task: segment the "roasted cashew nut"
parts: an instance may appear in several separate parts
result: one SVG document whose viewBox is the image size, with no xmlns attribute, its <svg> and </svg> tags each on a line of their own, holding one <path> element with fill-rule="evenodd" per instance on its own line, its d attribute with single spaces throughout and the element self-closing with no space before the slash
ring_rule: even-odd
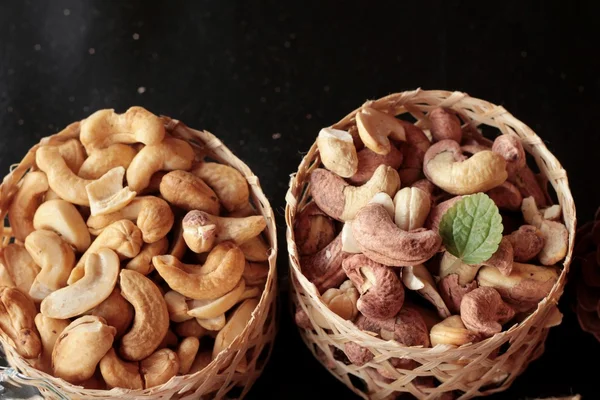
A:
<svg viewBox="0 0 600 400">
<path fill-rule="evenodd" d="M 29 294 L 34 301 L 40 302 L 51 293 L 66 286 L 68 278 L 75 263 L 75 255 L 73 250 L 68 243 L 63 240 L 60 236 L 52 231 L 44 230 L 37 230 L 28 235 L 24 243 L 25 247 L 35 263 L 41 268 L 29 290 Z"/>
<path fill-rule="evenodd" d="M 125 268 L 133 270 L 145 275 L 147 275 L 154 270 L 152 263 L 152 257 L 164 254 L 167 252 L 169 245 L 168 239 L 164 237 L 156 242 L 144 244 L 139 254 L 136 256 L 126 264 Z"/>
<path fill-rule="evenodd" d="M 96 251 L 88 255 L 85 262 L 85 275 L 79 280 L 71 285 L 50 293 L 42 302 L 40 307 L 42 315 L 52 318 L 61 319 L 65 319 L 80 315 L 95 307 L 109 297 L 115 287 L 120 267 L 119 259 L 116 253 L 112 250 L 108 248 L 101 248 Z M 77 302 L 72 300 L 77 298 Z"/>
<path fill-rule="evenodd" d="M 110 170 L 96 180 L 88 184 L 85 188 L 89 199 L 91 216 L 105 215 L 118 211 L 130 203 L 136 197 L 136 192 L 131 191 L 128 187 L 123 187 L 123 180 L 125 172 L 125 167 L 118 166 Z"/>
<path fill-rule="evenodd" d="M 167 137 L 160 143 L 146 146 L 134 157 L 127 170 L 127 181 L 130 188 L 138 193 L 149 185 L 151 177 L 157 171 L 189 170 L 191 168 L 195 155 L 194 151 L 190 144 L 183 140 Z"/>
<path fill-rule="evenodd" d="M 134 317 L 134 312 L 133 308 L 129 302 L 127 302 L 121 294 L 121 290 L 117 287 L 115 287 L 111 294 L 103 301 L 91 310 L 89 310 L 87 314 L 104 318 L 107 324 L 116 328 L 116 334 L 115 338 L 119 338 L 123 336 L 129 327 Z"/>
<path fill-rule="evenodd" d="M 83 277 L 85 273 L 84 269 L 87 257 L 91 254 L 96 252 L 102 248 L 107 248 L 115 251 L 121 258 L 133 258 L 140 252 L 142 241 L 142 233 L 130 220 L 121 220 L 113 223 L 106 228 L 94 241 L 87 250 L 81 257 L 71 272 L 68 281 L 69 286 L 73 284 Z"/>
<path fill-rule="evenodd" d="M 247 260 L 253 262 L 263 262 L 268 261 L 270 250 L 270 248 L 262 237 L 259 235 L 239 245 Z"/>
<path fill-rule="evenodd" d="M 354 145 L 352 136 L 347 132 L 342 130 L 330 128 L 323 128 L 319 133 L 316 142 L 319 152 L 320 158 L 324 166 L 330 171 L 344 178 L 349 178 L 356 174 L 358 167 L 358 159 L 356 149 Z"/>
<path fill-rule="evenodd" d="M 170 319 L 172 321 L 177 323 L 186 321 L 191 319 L 195 317 L 188 314 L 189 309 L 186 300 L 185 296 L 173 290 L 167 291 L 164 296 L 164 299 L 166 303 Z"/>
<path fill-rule="evenodd" d="M 133 325 L 128 333 L 123 336 L 119 350 L 120 355 L 127 360 L 137 361 L 145 358 L 152 354 L 161 343 L 169 328 L 169 315 L 166 304 L 158 287 L 149 279 L 135 271 L 125 269 L 120 271 L 120 284 L 123 297 L 132 304 L 135 310 L 135 315 Z"/>
<path fill-rule="evenodd" d="M 201 319 L 207 319 L 216 318 L 225 313 L 241 300 L 240 299 L 246 288 L 245 280 L 242 277 L 236 287 L 226 294 L 219 298 L 211 300 L 192 300 L 188 302 L 188 309 L 187 314 L 190 316 Z"/>
<path fill-rule="evenodd" d="M 21 184 L 8 209 L 8 217 L 13 236 L 22 243 L 30 233 L 34 231 L 33 220 L 35 212 L 42 202 L 43 198 L 49 187 L 45 173 L 38 171 L 34 171 L 26 174 L 23 178 Z"/>
<path fill-rule="evenodd" d="M 58 199 L 43 202 L 36 211 L 33 220 L 33 225 L 36 230 L 43 229 L 54 231 L 62 237 L 62 239 L 75 248 L 77 252 L 82 253 L 86 251 L 90 245 L 91 239 L 89 232 L 83 218 L 74 205 L 64 200 Z"/>
<path fill-rule="evenodd" d="M 35 318 L 34 322 L 39 333 L 41 339 L 43 352 L 41 357 L 42 365 L 46 371 L 46 372 L 51 373 L 52 353 L 57 339 L 64 330 L 70 324 L 70 320 L 56 319 L 46 317 L 42 314 L 38 313 Z"/>
<path fill-rule="evenodd" d="M 238 283 L 242 276 L 245 265 L 244 255 L 239 248 L 230 242 L 225 242 L 218 245 L 209 255 L 205 264 L 202 268 L 211 272 L 191 274 L 185 270 L 191 268 L 196 269 L 200 266 L 187 265 L 182 263 L 173 256 L 154 256 L 153 261 L 154 266 L 160 275 L 172 289 L 191 299 L 203 300 L 219 298 L 233 289 Z"/>
<path fill-rule="evenodd" d="M 163 198 L 173 205 L 187 211 L 194 210 L 206 211 L 210 214 L 218 215 L 220 212 L 220 204 L 216 194 L 202 179 L 192 173 L 180 170 L 176 170 L 168 173 L 162 178 L 159 188 Z"/>
<path fill-rule="evenodd" d="M 357 153 L 358 165 L 356 173 L 347 180 L 354 185 L 361 185 L 367 182 L 372 176 L 377 168 L 382 164 L 389 166 L 393 169 L 397 170 L 402 164 L 404 157 L 401 151 L 396 146 L 392 145 L 389 153 L 385 155 L 378 154 L 368 149 L 363 149 Z"/>
<path fill-rule="evenodd" d="M 202 162 L 193 168 L 191 173 L 202 179 L 216 194 L 224 208 L 230 212 L 234 212 L 242 210 L 245 206 L 249 204 L 249 191 L 248 184 L 245 178 L 239 171 L 232 167 L 224 164 L 206 162 Z"/>
<path fill-rule="evenodd" d="M 71 171 L 77 175 L 86 157 L 85 151 L 79 140 L 74 138 L 70 139 L 63 143 L 55 146 Z"/>
<path fill-rule="evenodd" d="M 484 338 L 490 337 L 502 331 L 502 325 L 512 319 L 516 311 L 503 301 L 498 291 L 490 287 L 480 287 L 468 293 L 463 297 L 460 308 L 460 316 L 466 328 L 480 335 Z"/>
<path fill-rule="evenodd" d="M 181 337 L 202 337 L 207 334 L 207 330 L 200 326 L 195 318 L 179 323 L 176 323 L 174 328 L 177 335 Z"/>
<path fill-rule="evenodd" d="M 116 167 L 122 167 L 127 169 L 137 152 L 129 145 L 117 143 L 103 149 L 94 150 L 84 162 L 79 170 L 78 174 L 81 178 L 88 179 L 98 179 L 107 172 Z"/>
<path fill-rule="evenodd" d="M 377 154 L 388 154 L 392 146 L 390 142 L 390 138 L 397 141 L 406 141 L 406 135 L 404 127 L 394 116 L 370 107 L 363 107 L 356 115 L 356 123 L 360 137 L 365 146 Z"/>
<path fill-rule="evenodd" d="M 224 327 L 226 323 L 226 319 L 225 314 L 221 314 L 216 317 L 203 319 L 196 318 L 197 323 L 203 328 L 209 331 L 216 332 L 220 331 Z"/>
<path fill-rule="evenodd" d="M 427 116 L 431 124 L 431 129 L 430 129 L 432 137 L 435 142 L 448 139 L 453 140 L 460 144 L 462 137 L 461 123 L 454 110 L 449 108 L 437 107 L 429 112 Z"/>
<path fill-rule="evenodd" d="M 478 341 L 479 337 L 476 333 L 468 330 L 464 325 L 459 315 L 454 315 L 445 319 L 441 322 L 433 326 L 430 331 L 430 339 L 432 347 L 434 347 L 439 344 L 443 344 L 455 346 L 459 346 Z"/>
<path fill-rule="evenodd" d="M 220 330 L 215 339 L 213 350 L 213 360 L 222 351 L 228 348 L 231 344 L 242 332 L 244 330 L 251 319 L 253 313 L 258 304 L 258 299 L 248 299 L 241 303 L 230 316 L 225 326 Z"/>
<path fill-rule="evenodd" d="M 108 226 L 117 221 L 124 219 L 135 221 L 142 233 L 144 242 L 149 243 L 153 243 L 163 238 L 172 228 L 174 221 L 174 215 L 169 205 L 165 200 L 152 196 L 137 197 L 123 208 L 115 212 L 106 215 L 92 216 L 87 220 L 87 224 L 93 234 L 99 234 Z"/>
<path fill-rule="evenodd" d="M 120 359 L 112 347 L 104 356 L 99 363 L 100 372 L 108 387 L 112 388 L 116 387 L 134 390 L 144 388 L 138 362 L 127 362 Z"/>
<path fill-rule="evenodd" d="M 25 294 L 29 293 L 37 275 L 40 271 L 40 267 L 35 262 L 26 249 L 22 244 L 11 243 L 4 248 L 0 250 L 0 264 L 8 275 L 5 279 L 6 286 L 15 287 Z"/>
<path fill-rule="evenodd" d="M 177 349 L 177 353 L 180 364 L 179 370 L 179 374 L 184 375 L 188 373 L 195 359 L 199 349 L 200 343 L 199 339 L 195 337 L 187 337 L 182 340 Z"/>
<path fill-rule="evenodd" d="M 265 283 L 267 279 L 269 271 L 269 265 L 264 263 L 259 263 L 247 262 L 243 273 L 243 277 L 247 285 L 252 286 L 259 286 Z"/>
<path fill-rule="evenodd" d="M 160 349 L 140 362 L 140 369 L 144 382 L 145 389 L 164 384 L 178 373 L 180 366 L 179 359 L 176 353 L 169 349 Z"/>
<path fill-rule="evenodd" d="M 160 119 L 155 115 L 143 108 L 138 106 L 129 108 L 124 114 L 116 114 L 113 109 L 105 109 L 97 111 L 81 122 L 81 128 L 80 138 L 81 142 L 89 154 L 94 150 L 106 148 L 116 143 L 123 143 L 127 144 L 138 143 L 142 143 L 146 145 L 154 145 L 160 143 L 165 136 L 165 131 L 164 126 Z"/>
<path fill-rule="evenodd" d="M 17 288 L 0 287 L 0 336 L 7 342 L 23 357 L 29 359 L 37 358 L 40 354 L 42 350 L 42 345 L 34 321 L 37 312 L 33 301 Z"/>
</svg>

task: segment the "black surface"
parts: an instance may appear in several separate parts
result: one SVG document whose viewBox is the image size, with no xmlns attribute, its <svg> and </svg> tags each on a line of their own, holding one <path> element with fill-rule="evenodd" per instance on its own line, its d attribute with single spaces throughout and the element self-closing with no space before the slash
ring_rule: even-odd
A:
<svg viewBox="0 0 600 400">
<path fill-rule="evenodd" d="M 415 88 L 460 90 L 503 106 L 537 131 L 567 170 L 581 221 L 588 221 L 600 200 L 598 157 L 600 144 L 596 120 L 600 85 L 598 45 L 598 3 L 504 2 L 472 2 L 444 1 L 379 3 L 305 2 L 168 2 L 158 5 L 147 2 L 85 1 L 4 1 L 0 3 L 0 170 L 7 172 L 37 140 L 102 107 L 122 111 L 135 104 L 182 120 L 192 127 L 211 130 L 256 172 L 277 214 L 280 244 L 279 270 L 283 278 L 287 271 L 283 212 L 288 181 L 321 127 L 331 124 L 364 101 L 394 92 Z M 600 344 L 580 330 L 564 301 L 560 306 L 566 314 L 563 325 L 551 330 L 543 358 L 533 363 L 508 391 L 490 398 L 509 399 L 579 393 L 585 398 L 598 398 L 596 361 L 600 355 Z M 287 314 L 287 296 L 282 292 L 282 319 L 275 350 L 266 371 L 255 385 L 248 399 L 306 399 L 355 398 L 314 360 L 301 341 Z M 280 286 L 285 292 L 288 283 L 283 279 Z M 594 368 L 585 367 L 582 361 L 593 363 Z"/>
</svg>

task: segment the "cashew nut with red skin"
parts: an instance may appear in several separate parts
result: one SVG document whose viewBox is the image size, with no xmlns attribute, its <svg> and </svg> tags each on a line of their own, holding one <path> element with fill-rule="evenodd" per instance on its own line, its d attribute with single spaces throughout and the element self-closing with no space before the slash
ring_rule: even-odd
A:
<svg viewBox="0 0 600 400">
<path fill-rule="evenodd" d="M 440 107 L 437 107 L 429 112 L 427 115 L 430 121 L 431 125 L 430 131 L 434 142 L 438 142 L 442 140 L 452 140 L 458 143 L 460 143 L 462 139 L 462 130 L 460 121 L 456 114 L 452 109 Z"/>
<path fill-rule="evenodd" d="M 554 265 L 566 256 L 568 249 L 568 243 L 569 233 L 565 225 L 561 223 L 544 219 L 542 213 L 538 210 L 538 206 L 533 197 L 528 197 L 523 199 L 523 201 L 521 209 L 525 220 L 528 224 L 532 225 L 539 229 L 544 240 L 544 245 L 538 256 L 541 264 L 546 265 Z"/>
<path fill-rule="evenodd" d="M 315 285 L 320 294 L 330 288 L 337 287 L 347 278 L 342 267 L 342 262 L 349 254 L 342 251 L 342 238 L 340 233 L 331 243 L 316 253 L 308 256 L 301 257 L 300 262 L 304 276 Z"/>
<path fill-rule="evenodd" d="M 500 155 L 506 160 L 506 169 L 509 177 L 513 177 L 516 173 L 518 171 L 526 166 L 526 155 L 520 140 L 516 135 L 503 134 L 497 137 L 494 141 L 491 150 Z"/>
<path fill-rule="evenodd" d="M 325 214 L 314 202 L 311 202 L 298 213 L 294 226 L 295 242 L 298 248 L 298 252 L 302 256 L 314 254 L 319 251 L 332 242 L 336 235 L 335 230 L 334 221 Z"/>
<path fill-rule="evenodd" d="M 358 166 L 355 174 L 351 176 L 348 180 L 352 185 L 361 185 L 367 182 L 373 175 L 376 169 L 381 165 L 386 165 L 396 170 L 402 165 L 403 159 L 403 153 L 394 145 L 392 145 L 389 153 L 382 155 L 378 154 L 367 148 L 357 152 Z"/>
<path fill-rule="evenodd" d="M 460 307 L 460 316 L 466 328 L 478 334 L 484 338 L 490 337 L 497 333 L 501 332 L 503 324 L 511 320 L 515 314 L 515 310 L 503 301 L 498 291 L 490 287 L 480 287 L 464 295 Z"/>
<path fill-rule="evenodd" d="M 514 261 L 523 263 L 531 260 L 537 256 L 544 246 L 545 240 L 540 230 L 534 226 L 530 225 L 523 225 L 518 229 L 507 236 L 513 247 Z"/>
</svg>

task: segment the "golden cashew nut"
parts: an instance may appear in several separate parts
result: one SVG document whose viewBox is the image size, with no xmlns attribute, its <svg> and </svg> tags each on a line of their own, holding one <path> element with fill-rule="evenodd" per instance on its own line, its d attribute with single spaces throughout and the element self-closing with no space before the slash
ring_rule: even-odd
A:
<svg viewBox="0 0 600 400">
<path fill-rule="evenodd" d="M 137 152 L 129 145 L 117 143 L 109 146 L 107 148 L 94 150 L 84 162 L 79 170 L 78 174 L 81 178 L 88 179 L 98 179 L 107 172 L 116 167 L 122 167 L 127 169 Z"/>
<path fill-rule="evenodd" d="M 134 314 L 134 310 L 130 303 L 124 299 L 119 288 L 115 287 L 111 294 L 102 302 L 87 313 L 87 314 L 97 316 L 105 319 L 107 324 L 116 328 L 116 338 L 122 337 L 126 332 L 133 320 Z"/>
<path fill-rule="evenodd" d="M 250 320 L 254 311 L 258 304 L 258 299 L 248 299 L 239 305 L 230 317 L 225 326 L 217 335 L 215 339 L 215 343 L 213 349 L 213 360 L 222 351 L 229 347 L 235 338 L 240 335 Z"/>
<path fill-rule="evenodd" d="M 46 372 L 51 373 L 52 353 L 57 339 L 64 330 L 70 324 L 70 320 L 48 318 L 39 312 L 36 316 L 34 321 L 42 342 L 42 365 Z"/>
<path fill-rule="evenodd" d="M 166 292 L 164 298 L 166 303 L 170 318 L 170 320 L 177 323 L 186 321 L 192 319 L 193 317 L 192 315 L 188 315 L 189 308 L 185 297 L 179 293 L 173 290 Z"/>
<path fill-rule="evenodd" d="M 77 252 L 82 253 L 86 251 L 90 245 L 91 239 L 89 232 L 83 218 L 74 205 L 62 199 L 56 199 L 43 202 L 36 211 L 33 220 L 35 230 L 44 229 L 54 231 L 62 237 L 62 239 L 75 248 Z"/>
<path fill-rule="evenodd" d="M 195 359 L 199 349 L 200 343 L 199 339 L 195 337 L 185 337 L 181 342 L 177 349 L 177 353 L 179 360 L 180 364 L 179 369 L 179 374 L 184 375 L 188 373 Z"/>
<path fill-rule="evenodd" d="M 44 172 L 38 171 L 28 173 L 24 176 L 20 186 L 11 203 L 8 209 L 8 217 L 13 236 L 18 240 L 23 242 L 27 236 L 34 231 L 33 220 L 35 212 L 42 202 L 45 195 L 49 188 L 47 177 Z"/>
<path fill-rule="evenodd" d="M 240 299 L 246 288 L 245 280 L 242 278 L 234 289 L 221 297 L 213 300 L 192 300 L 188 302 L 188 309 L 187 314 L 193 317 L 201 319 L 209 319 L 216 318 L 225 313 L 241 300 Z"/>
<path fill-rule="evenodd" d="M 85 150 L 79 140 L 73 138 L 59 145 L 55 146 L 58 150 L 60 154 L 69 168 L 73 173 L 77 174 L 86 158 Z"/>
<path fill-rule="evenodd" d="M 6 287 L 0 287 L 0 336 L 14 348 L 23 357 L 29 359 L 37 358 L 40 354 L 42 350 L 42 345 L 34 321 L 37 312 L 33 301 L 18 289 Z"/>
<path fill-rule="evenodd" d="M 86 185 L 85 189 L 89 199 L 91 216 L 106 215 L 117 211 L 123 208 L 131 202 L 136 196 L 136 192 L 131 191 L 128 187 L 123 187 L 123 180 L 125 172 L 125 168 L 119 166 L 110 170 L 96 180 Z"/>
<path fill-rule="evenodd" d="M 142 274 L 147 275 L 154 270 L 152 263 L 152 257 L 164 254 L 167 252 L 169 245 L 168 239 L 165 236 L 156 242 L 144 244 L 139 254 L 136 256 L 126 264 L 125 268 L 133 270 Z"/>
<path fill-rule="evenodd" d="M 3 267 L 5 274 L 5 279 L 6 286 L 16 287 L 24 293 L 28 294 L 40 270 L 39 266 L 35 262 L 22 244 L 10 243 L 5 248 L 0 250 L 0 268 Z"/>
<path fill-rule="evenodd" d="M 249 203 L 249 194 L 248 183 L 242 174 L 234 168 L 223 164 L 207 162 L 202 162 L 192 169 L 191 173 L 202 179 L 216 194 L 218 198 L 228 212 L 234 212 L 242 209 Z"/>
<path fill-rule="evenodd" d="M 164 384 L 178 373 L 180 366 L 179 359 L 176 353 L 169 349 L 160 349 L 145 359 L 140 362 L 140 369 L 144 382 L 145 387 L 148 388 Z"/>
<path fill-rule="evenodd" d="M 127 362 L 120 359 L 112 347 L 99 362 L 99 366 L 102 377 L 109 388 L 113 388 L 117 387 L 134 390 L 144 388 L 144 386 L 140 372 L 138 362 Z"/>
<path fill-rule="evenodd" d="M 205 211 L 211 214 L 218 215 L 220 211 L 220 204 L 216 194 L 202 179 L 189 172 L 179 170 L 167 173 L 162 179 L 159 188 L 163 198 L 173 205 L 188 211 L 193 210 Z"/>
</svg>

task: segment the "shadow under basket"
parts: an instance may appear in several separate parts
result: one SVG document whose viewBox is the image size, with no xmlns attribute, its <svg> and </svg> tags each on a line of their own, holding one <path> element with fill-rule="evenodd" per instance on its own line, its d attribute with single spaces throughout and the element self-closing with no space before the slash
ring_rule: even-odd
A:
<svg viewBox="0 0 600 400">
<path fill-rule="evenodd" d="M 301 272 L 300 258 L 294 235 L 294 226 L 297 215 L 311 199 L 309 180 L 311 171 L 322 166 L 316 142 L 310 149 L 299 166 L 297 173 L 292 176 L 286 199 L 286 233 L 289 256 L 292 291 L 291 299 L 296 310 L 304 310 L 309 317 L 309 329 L 298 328 L 302 338 L 315 357 L 337 378 L 356 394 L 366 399 L 391 399 L 403 395 L 424 399 L 456 398 L 465 399 L 486 395 L 506 390 L 531 362 L 542 355 L 549 328 L 561 323 L 561 316 L 557 304 L 563 292 L 572 255 L 576 222 L 575 205 L 570 191 L 566 172 L 537 135 L 527 126 L 501 107 L 460 92 L 416 89 L 412 91 L 397 93 L 363 104 L 413 122 L 428 134 L 429 122 L 425 114 L 436 107 L 448 107 L 456 111 L 465 123 L 483 131 L 495 128 L 501 133 L 518 137 L 542 174 L 547 177 L 562 208 L 565 224 L 569 233 L 568 251 L 558 281 L 547 297 L 542 300 L 535 311 L 524 320 L 504 331 L 482 341 L 457 347 L 439 345 L 434 348 L 405 347 L 394 341 L 386 341 L 359 330 L 352 322 L 343 319 L 329 309 L 322 300 L 317 288 Z M 343 349 L 347 342 L 353 342 L 372 351 L 374 359 L 360 367 L 348 362 Z M 389 362 L 394 358 L 413 359 L 419 366 L 412 370 L 396 368 Z M 355 123 L 355 116 L 360 107 L 331 127 L 337 129 L 347 129 Z M 330 329 L 324 329 L 314 322 L 326 320 Z M 377 370 L 386 372 L 384 380 Z"/>
<path fill-rule="evenodd" d="M 167 133 L 176 138 L 185 140 L 192 145 L 197 157 L 206 157 L 235 168 L 245 177 L 249 185 L 251 202 L 259 214 L 265 217 L 267 226 L 263 234 L 270 248 L 268 278 L 259 302 L 243 332 L 204 369 L 196 373 L 174 377 L 164 384 L 144 390 L 131 390 L 119 388 L 108 390 L 91 390 L 67 382 L 34 368 L 10 345 L 0 338 L 10 368 L 1 367 L 0 380 L 14 386 L 36 387 L 45 399 L 149 399 L 208 399 L 243 398 L 249 391 L 262 372 L 270 356 L 277 328 L 276 313 L 276 293 L 277 289 L 276 274 L 277 241 L 275 220 L 272 209 L 260 186 L 259 180 L 245 163 L 238 158 L 216 137 L 208 132 L 191 129 L 179 121 L 166 117 L 161 117 Z M 43 139 L 29 151 L 22 161 L 5 177 L 0 188 L 0 212 L 3 219 L 18 187 L 18 183 L 34 164 L 36 150 L 42 145 L 58 145 L 70 139 L 79 137 L 79 122 L 75 122 L 57 134 Z M 2 239 L 2 247 L 6 246 L 12 239 L 10 226 L 5 226 Z M 247 368 L 237 368 L 245 356 Z"/>
</svg>

